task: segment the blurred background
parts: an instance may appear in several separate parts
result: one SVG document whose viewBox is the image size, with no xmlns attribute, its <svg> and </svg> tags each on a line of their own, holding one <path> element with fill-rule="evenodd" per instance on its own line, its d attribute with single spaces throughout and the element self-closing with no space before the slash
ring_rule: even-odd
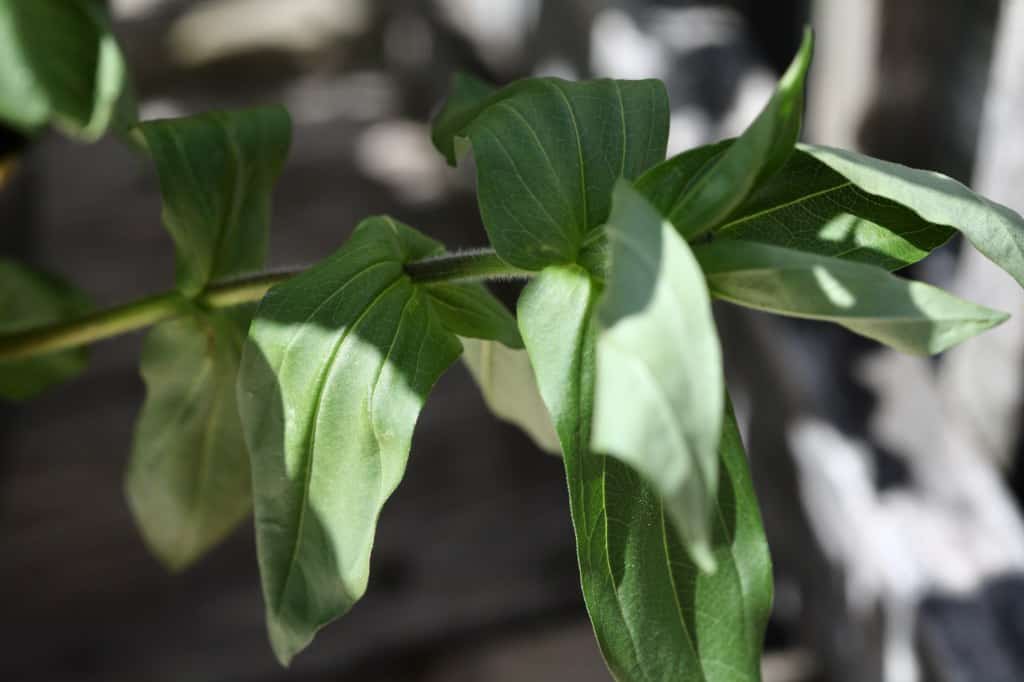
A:
<svg viewBox="0 0 1024 682">
<path fill-rule="evenodd" d="M 667 83 L 673 107 L 670 153 L 736 134 L 757 114 L 810 22 L 818 33 L 804 138 L 946 173 L 1021 211 L 1024 206 L 1024 56 L 1023 0 L 660 0 L 109 0 L 146 119 L 267 102 L 284 102 L 296 123 L 291 155 L 274 196 L 273 265 L 311 263 L 340 246 L 360 218 L 384 211 L 458 248 L 483 244 L 471 170 L 447 168 L 428 140 L 429 120 L 457 69 L 500 83 L 528 75 L 658 77 Z M 249 524 L 184 575 L 168 575 L 145 551 L 122 495 L 122 475 L 144 389 L 136 369 L 139 334 L 99 344 L 87 374 L 23 406 L 0 405 L 0 681 L 243 681 L 475 682 L 608 680 L 582 607 L 561 463 L 488 414 L 466 370 L 458 366 L 441 380 L 419 422 L 407 477 L 381 516 L 368 594 L 346 618 L 328 627 L 287 672 L 276 665 L 265 637 L 252 531 Z M 1016 316 L 1013 321 L 935 360 L 902 357 L 831 326 L 769 317 L 722 306 L 718 311 L 730 374 L 775 562 L 776 594 L 764 666 L 765 682 L 1014 682 L 1024 679 L 1024 472 L 1019 467 L 1024 300 L 1017 284 L 955 241 L 909 273 Z M 160 199 L 154 171 L 115 139 L 84 147 L 52 133 L 26 149 L 0 196 L 0 250 L 72 279 L 105 306 L 164 289 L 173 281 L 172 248 L 160 225 Z"/>
</svg>

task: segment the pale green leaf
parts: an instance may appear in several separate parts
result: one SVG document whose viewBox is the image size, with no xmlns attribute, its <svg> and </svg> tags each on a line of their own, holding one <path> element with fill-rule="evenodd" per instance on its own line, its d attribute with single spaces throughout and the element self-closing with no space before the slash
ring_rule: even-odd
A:
<svg viewBox="0 0 1024 682">
<path fill-rule="evenodd" d="M 535 366 L 540 391 L 554 419 L 563 451 L 584 596 L 600 649 L 615 679 L 621 682 L 747 682 L 759 680 L 760 653 L 771 602 L 771 568 L 757 505 L 734 419 L 728 410 L 720 443 L 721 462 L 717 500 L 712 518 L 711 552 L 718 569 L 713 575 L 700 570 L 685 551 L 653 489 L 623 462 L 589 451 L 594 389 L 596 328 L 592 319 L 597 292 L 585 272 L 578 268 L 549 268 L 527 287 L 519 304 L 519 321 L 524 340 Z"/>
<path fill-rule="evenodd" d="M 318 629 L 347 611 L 365 592 L 378 514 L 404 474 L 414 423 L 432 385 L 461 352 L 458 338 L 445 328 L 428 293 L 405 274 L 404 264 L 443 252 L 440 244 L 384 216 L 364 220 L 343 248 L 306 272 L 271 290 L 260 304 L 243 353 L 238 385 L 240 414 L 252 460 L 257 546 L 270 638 L 278 658 L 285 663 L 308 644 Z"/>
<path fill-rule="evenodd" d="M 560 453 L 559 443 L 549 414 L 540 396 L 533 370 L 527 353 L 521 349 L 508 347 L 502 343 L 472 338 L 463 338 L 463 359 L 480 389 L 487 406 L 496 416 L 521 428 L 541 450 L 555 454 Z"/>
<path fill-rule="evenodd" d="M 158 172 L 163 203 L 163 223 L 175 243 L 177 285 L 186 296 L 196 296 L 212 281 L 261 269 L 266 256 L 270 217 L 271 192 L 284 162 L 290 144 L 291 126 L 287 112 L 280 106 L 224 112 L 216 112 L 181 118 L 150 121 L 140 124 L 139 129 Z"/>
<path fill-rule="evenodd" d="M 576 262 L 589 239 L 594 239 L 609 213 L 611 189 L 618 177 L 634 178 L 664 157 L 668 128 L 668 104 L 664 86 L 656 80 L 628 81 L 599 80 L 575 83 L 546 77 L 516 82 L 481 100 L 486 91 L 479 85 L 457 87 L 454 100 L 435 122 L 434 139 L 439 148 L 452 158 L 456 138 L 469 139 L 477 166 L 478 197 L 482 218 L 493 246 L 501 258 L 513 266 L 536 271 L 548 265 Z"/>
<path fill-rule="evenodd" d="M 807 153 L 797 149 L 783 168 L 750 196 L 746 202 L 715 230 L 715 239 L 743 239 L 875 265 L 892 271 L 918 261 L 946 242 L 954 232 L 950 227 L 929 222 L 900 204 L 867 193 Z"/>
<path fill-rule="evenodd" d="M 963 300 L 930 285 L 897 277 L 878 267 L 752 242 L 722 241 L 695 247 L 694 251 L 706 275 L 713 296 L 741 305 L 784 315 L 829 321 L 907 353 L 926 354 L 938 353 L 1004 321 L 1007 315 Z"/>
<path fill-rule="evenodd" d="M 137 422 L 133 449 L 126 475 L 126 491 L 129 504 L 145 540 L 156 556 L 171 570 L 182 570 L 217 544 L 247 516 L 251 508 L 251 482 L 249 460 L 237 407 L 235 386 L 242 345 L 251 313 L 251 305 L 226 312 L 197 312 L 159 324 L 147 336 L 141 355 L 141 372 L 148 391 Z"/>
<path fill-rule="evenodd" d="M 598 312 L 600 327 L 596 350 L 596 392 L 592 449 L 621 459 L 643 475 L 655 488 L 685 546 L 706 570 L 714 570 L 709 548 L 709 515 L 717 486 L 717 451 L 724 406 L 724 382 L 721 353 L 704 276 L 689 247 L 675 229 L 626 181 L 616 185 L 607 231 L 610 245 L 610 269 Z"/>
<path fill-rule="evenodd" d="M 688 241 L 717 226 L 750 195 L 752 191 L 782 167 L 791 153 L 799 135 L 803 113 L 805 81 L 813 49 L 813 36 L 808 28 L 797 56 L 780 80 L 773 96 L 753 123 L 732 143 L 709 147 L 674 157 L 647 171 L 637 182 L 637 187 L 676 227 Z"/>
<path fill-rule="evenodd" d="M 131 124 L 135 116 L 127 85 L 126 65 L 102 3 L 94 0 L 0 0 L 0 119 L 25 133 L 30 133 L 51 121 L 69 134 L 87 140 L 96 140 L 113 124 Z"/>
<path fill-rule="evenodd" d="M 14 261 L 0 258 L 0 334 L 10 334 L 79 317 L 89 311 L 91 306 L 82 294 L 60 279 L 34 271 Z M 21 360 L 0 361 L 0 398 L 19 400 L 30 398 L 52 385 L 67 380 L 81 372 L 87 364 L 88 353 L 84 347 Z"/>
<path fill-rule="evenodd" d="M 1024 218 L 1012 210 L 973 192 L 961 183 L 939 173 L 914 169 L 847 151 L 811 145 L 801 145 L 800 149 L 825 164 L 866 193 L 895 202 L 913 211 L 926 221 L 958 230 L 984 255 L 1011 275 L 1024 287 Z"/>
</svg>

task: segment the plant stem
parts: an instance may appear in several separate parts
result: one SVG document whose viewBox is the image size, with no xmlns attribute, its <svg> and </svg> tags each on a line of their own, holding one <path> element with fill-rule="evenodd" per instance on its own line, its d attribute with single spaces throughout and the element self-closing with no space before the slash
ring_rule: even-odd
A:
<svg viewBox="0 0 1024 682">
<path fill-rule="evenodd" d="M 126 304 L 90 314 L 77 319 L 0 336 L 0 361 L 19 360 L 77 347 L 141 329 L 186 313 L 196 306 L 217 309 L 226 308 L 260 300 L 270 288 L 300 273 L 304 268 L 265 273 L 210 285 L 193 303 L 176 291 L 161 293 Z M 414 281 L 428 283 L 489 279 L 525 276 L 524 272 L 507 265 L 491 250 L 478 250 L 438 257 L 407 264 L 406 272 Z"/>
<path fill-rule="evenodd" d="M 427 259 L 406 264 L 405 270 L 413 280 L 422 283 L 493 279 L 505 279 L 529 276 L 529 272 L 515 268 L 502 261 L 492 249 L 476 249 Z"/>
</svg>

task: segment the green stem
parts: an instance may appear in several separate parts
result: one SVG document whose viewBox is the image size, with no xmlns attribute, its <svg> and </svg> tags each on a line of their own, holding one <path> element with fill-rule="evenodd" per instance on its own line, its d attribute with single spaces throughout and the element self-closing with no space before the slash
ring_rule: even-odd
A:
<svg viewBox="0 0 1024 682">
<path fill-rule="evenodd" d="M 0 336 L 0 361 L 18 360 L 77 347 L 141 329 L 188 312 L 194 305 L 175 290 L 155 295 L 69 321 Z M 505 264 L 489 249 L 438 257 L 407 264 L 406 271 L 414 281 L 425 283 L 491 279 L 522 276 L 526 273 Z M 270 288 L 300 273 L 303 268 L 266 273 L 211 285 L 194 301 L 201 307 L 220 309 L 260 300 Z"/>
<path fill-rule="evenodd" d="M 422 283 L 493 279 L 504 279 L 526 277 L 531 273 L 511 266 L 501 260 L 493 250 L 487 249 L 470 250 L 409 263 L 405 267 L 406 271 L 414 281 Z"/>
</svg>

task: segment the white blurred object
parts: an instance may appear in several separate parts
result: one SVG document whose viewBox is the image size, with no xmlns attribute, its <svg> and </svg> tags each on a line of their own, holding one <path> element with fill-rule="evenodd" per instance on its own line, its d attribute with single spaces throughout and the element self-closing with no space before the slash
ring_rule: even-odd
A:
<svg viewBox="0 0 1024 682">
<path fill-rule="evenodd" d="M 705 144 L 714 137 L 714 128 L 711 118 L 705 111 L 698 107 L 685 105 L 672 110 L 670 120 L 670 128 L 667 151 L 669 157 L 697 146 Z"/>
<path fill-rule="evenodd" d="M 423 16 L 415 13 L 406 12 L 400 14 L 392 20 L 386 29 L 384 37 L 385 50 L 389 58 L 396 63 L 406 68 L 424 68 L 429 66 L 433 58 L 434 46 L 434 38 L 431 28 Z"/>
<path fill-rule="evenodd" d="M 650 13 L 650 21 L 645 23 L 649 26 L 652 33 L 665 48 L 677 53 L 687 53 L 710 48 L 734 46 L 742 42 L 744 29 L 744 19 L 739 13 L 726 7 L 706 5 L 676 8 L 655 8 Z"/>
<path fill-rule="evenodd" d="M 139 116 L 140 120 L 147 121 L 155 119 L 174 118 L 187 115 L 188 113 L 181 103 L 175 100 L 167 98 L 156 98 L 142 101 L 139 106 Z"/>
<path fill-rule="evenodd" d="M 950 351 L 944 358 L 939 377 L 941 389 L 948 403 L 949 416 L 982 453 L 1003 468 L 1011 466 L 1021 434 L 1020 416 L 1024 410 L 1024 291 L 1015 280 L 965 243 L 952 289 L 961 296 L 1010 313 L 1012 317 L 1000 326 Z M 1020 111 L 1024 104 L 1024 47 L 1019 39 L 1024 29 L 1024 0 L 1004 0 L 991 70 L 989 90 L 985 103 L 977 155 L 974 184 L 977 191 L 1020 212 L 1024 210 L 1021 189 L 1024 185 L 1024 139 Z"/>
<path fill-rule="evenodd" d="M 881 34 L 880 26 L 881 0 L 815 0 L 812 12 L 812 22 L 816 32 L 814 64 L 809 76 L 806 136 L 809 141 L 843 148 L 856 149 L 858 132 L 868 108 L 875 95 Z"/>
<path fill-rule="evenodd" d="M 596 75 L 605 77 L 627 79 L 664 78 L 668 68 L 667 56 L 659 42 L 650 35 L 641 31 L 631 17 L 619 9 L 607 8 L 598 13 L 591 28 L 590 43 L 592 72 Z"/>
<path fill-rule="evenodd" d="M 717 136 L 723 138 L 737 136 L 743 132 L 754 120 L 763 109 L 774 92 L 777 80 L 767 69 L 755 68 L 745 72 L 738 86 L 733 104 L 718 125 Z"/>
<path fill-rule="evenodd" d="M 402 199 L 411 203 L 429 203 L 441 199 L 445 191 L 449 174 L 442 158 L 431 145 L 429 128 L 424 124 L 408 120 L 393 120 L 374 124 L 358 135 L 355 148 L 355 162 L 357 167 L 369 177 L 388 186 Z"/>
<path fill-rule="evenodd" d="M 194 66 L 237 54 L 264 49 L 272 49 L 302 53 L 323 49 L 339 38 L 357 35 L 365 31 L 370 22 L 370 11 L 366 0 L 290 0 L 286 3 L 275 0 L 212 0 L 194 6 L 174 22 L 169 31 L 169 42 L 173 58 L 183 65 Z"/>
<path fill-rule="evenodd" d="M 169 4 L 169 0 L 110 0 L 110 10 L 113 17 L 122 20 L 131 20 L 141 18 L 158 10 L 161 6 Z"/>
<path fill-rule="evenodd" d="M 499 71 L 524 51 L 528 34 L 535 26 L 539 17 L 541 5 L 540 0 L 433 0 L 445 21 L 468 39 L 488 66 Z"/>
<path fill-rule="evenodd" d="M 339 76 L 309 75 L 297 80 L 290 84 L 284 94 L 284 101 L 295 122 L 313 124 L 342 119 L 358 122 L 367 122 L 380 119 L 394 112 L 399 104 L 399 95 L 395 82 L 387 73 L 380 71 L 356 71 Z"/>
</svg>

